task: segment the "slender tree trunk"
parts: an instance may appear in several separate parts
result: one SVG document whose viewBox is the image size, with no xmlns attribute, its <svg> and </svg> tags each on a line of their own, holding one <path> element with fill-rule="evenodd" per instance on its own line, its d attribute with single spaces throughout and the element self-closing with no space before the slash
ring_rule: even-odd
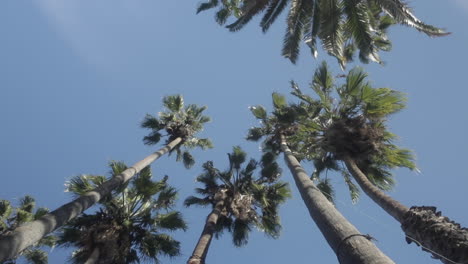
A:
<svg viewBox="0 0 468 264">
<path fill-rule="evenodd" d="M 364 174 L 357 165 L 353 159 L 349 157 L 345 157 L 344 160 L 346 166 L 356 181 L 365 193 L 384 210 L 398 221 L 401 222 L 404 216 L 410 209 L 389 196 L 375 186 Z"/>
<path fill-rule="evenodd" d="M 99 201 L 103 196 L 107 195 L 122 184 L 126 182 L 137 173 L 178 145 L 183 139 L 177 138 L 162 148 L 138 162 L 120 174 L 107 181 L 97 188 L 83 195 L 71 202 L 64 205 L 36 220 L 25 224 L 15 229 L 11 234 L 0 237 L 0 262 L 14 257 L 27 247 L 32 245 L 51 232 L 65 224 Z"/>
<path fill-rule="evenodd" d="M 187 264 L 204 264 L 215 229 L 215 226 L 222 211 L 225 206 L 224 199 L 217 202 L 214 208 L 211 213 L 207 216 L 204 228 L 192 254 L 192 255 L 187 262 Z"/>
<path fill-rule="evenodd" d="M 98 247 L 95 247 L 91 254 L 84 264 L 97 264 L 99 259 L 100 252 Z"/>
<path fill-rule="evenodd" d="M 427 206 L 415 206 L 408 208 L 392 198 L 373 185 L 357 165 L 353 159 L 349 157 L 345 157 L 344 161 L 348 169 L 365 193 L 376 203 L 399 222 L 406 236 L 406 241 L 409 243 L 414 242 L 424 250 L 432 253 L 433 258 L 439 259 L 442 262 L 448 264 L 464 264 L 468 263 L 468 229 L 462 227 L 448 218 L 441 215 L 441 212 L 437 212 L 435 207 Z"/>
<path fill-rule="evenodd" d="M 307 174 L 288 147 L 284 136 L 282 134 L 281 139 L 281 149 L 284 155 L 285 160 L 292 174 L 304 202 L 309 211 L 310 215 L 321 231 L 330 246 L 337 256 L 340 264 L 355 264 L 359 263 L 366 264 L 381 264 L 394 263 L 391 259 L 384 254 L 370 241 L 371 237 L 368 235 L 363 235 L 336 209 L 313 183 Z"/>
</svg>

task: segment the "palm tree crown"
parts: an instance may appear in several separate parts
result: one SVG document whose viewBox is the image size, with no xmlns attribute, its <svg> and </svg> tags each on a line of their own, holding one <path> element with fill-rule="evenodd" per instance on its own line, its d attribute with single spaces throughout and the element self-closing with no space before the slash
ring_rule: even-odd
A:
<svg viewBox="0 0 468 264">
<path fill-rule="evenodd" d="M 206 206 L 210 204 L 213 208 L 223 198 L 225 206 L 216 224 L 216 235 L 218 236 L 225 229 L 233 233 L 233 245 L 240 246 L 245 245 L 248 240 L 248 235 L 252 228 L 252 226 L 256 226 L 272 237 L 278 237 L 281 227 L 278 212 L 279 205 L 284 202 L 290 195 L 290 191 L 287 183 L 276 181 L 280 175 L 280 169 L 274 159 L 271 155 L 266 155 L 262 157 L 262 161 L 258 162 L 252 159 L 242 169 L 242 165 L 246 162 L 246 153 L 239 147 L 234 147 L 232 153 L 228 154 L 230 167 L 225 171 L 221 171 L 215 168 L 211 161 L 204 163 L 203 167 L 204 173 L 197 177 L 197 181 L 203 184 L 203 188 L 197 188 L 196 192 L 203 196 L 202 197 L 190 196 L 185 201 L 185 206 L 198 205 Z M 255 171 L 260 167 L 260 176 L 254 176 Z"/>
<path fill-rule="evenodd" d="M 33 197 L 26 195 L 20 199 L 18 208 L 13 208 L 10 202 L 6 200 L 0 200 L 0 235 L 4 235 L 9 233 L 21 224 L 35 220 L 46 214 L 49 210 L 43 207 L 37 208 L 34 212 L 35 204 L 35 200 Z M 19 254 L 29 263 L 36 264 L 44 264 L 48 263 L 48 258 L 47 253 L 40 248 L 45 246 L 53 248 L 56 242 L 56 237 L 52 235 L 49 235 L 44 237 L 36 244 L 27 248 Z M 8 264 L 12 264 L 16 263 L 16 258 L 12 259 L 0 263 Z"/>
<path fill-rule="evenodd" d="M 76 263 L 84 263 L 97 247 L 99 251 L 98 263 L 138 263 L 142 260 L 149 259 L 159 262 L 158 257 L 163 254 L 172 257 L 180 255 L 180 243 L 162 231 L 186 230 L 186 225 L 179 212 L 171 210 L 177 195 L 176 190 L 167 184 L 167 175 L 162 181 L 153 181 L 150 168 L 146 166 L 136 177 L 113 193 L 103 198 L 100 202 L 100 207 L 94 214 L 84 214 L 71 221 L 60 233 L 60 245 L 68 247 L 72 246 L 78 248 L 73 254 L 71 259 Z M 104 183 L 107 177 L 92 175 L 82 175 L 73 178 L 68 185 L 67 190 L 78 196 L 91 190 Z M 123 162 L 110 162 L 111 175 L 117 175 L 128 168 Z"/>
<path fill-rule="evenodd" d="M 210 140 L 206 138 L 196 138 L 195 134 L 203 130 L 203 124 L 209 122 L 210 118 L 201 113 L 206 110 L 206 106 L 199 107 L 193 103 L 184 107 L 184 101 L 182 95 L 174 95 L 172 96 L 167 96 L 163 98 L 163 104 L 167 111 L 158 113 L 158 117 L 147 114 L 141 125 L 144 128 L 150 129 L 151 133 L 143 138 L 146 145 L 153 145 L 158 143 L 163 135 L 165 130 L 167 138 L 166 144 L 178 138 L 182 138 L 182 143 L 178 144 L 175 148 L 177 155 L 177 161 L 183 160 L 185 167 L 190 168 L 195 162 L 193 157 L 187 149 L 198 147 L 203 149 L 212 148 L 212 144 Z M 181 150 L 183 146 L 186 150 Z"/>
<path fill-rule="evenodd" d="M 349 178 L 349 174 L 336 162 L 347 157 L 352 158 L 364 172 L 372 183 L 381 189 L 388 190 L 393 186 L 393 178 L 390 169 L 397 167 L 404 167 L 414 170 L 418 170 L 413 162 L 414 157 L 410 150 L 400 148 L 393 143 L 397 136 L 387 130 L 385 123 L 388 116 L 404 108 L 406 99 L 402 93 L 386 88 L 373 88 L 370 83 L 366 80 L 367 76 L 359 67 L 350 71 L 342 85 L 336 85 L 330 72 L 324 62 L 319 69 L 315 72 L 311 87 L 320 99 L 312 103 L 318 108 L 313 118 L 307 117 L 301 118 L 302 128 L 298 135 L 302 142 L 298 151 L 302 152 L 305 158 L 313 160 L 316 170 L 313 177 L 319 177 L 320 173 L 326 169 L 338 170 L 342 172 L 350 188 L 353 199 L 357 198 L 356 190 Z M 309 102 L 313 99 L 301 91 L 295 83 L 292 94 L 300 98 L 304 102 Z M 332 98 L 333 93 L 338 95 L 337 99 Z"/>
<path fill-rule="evenodd" d="M 336 85 L 332 75 L 324 62 L 315 72 L 311 86 L 312 90 L 317 94 L 315 98 L 303 93 L 299 88 L 296 83 L 292 82 L 292 94 L 301 100 L 296 104 L 287 104 L 284 96 L 274 93 L 273 98 L 275 110 L 272 116 L 267 118 L 265 109 L 261 106 L 251 107 L 252 111 L 256 117 L 262 120 L 262 127 L 250 128 L 248 139 L 257 140 L 266 134 L 273 138 L 277 136 L 278 131 L 286 135 L 296 157 L 313 161 L 316 169 L 311 178 L 319 182 L 319 186 L 332 199 L 333 190 L 327 179 L 320 179 L 320 173 L 327 169 L 340 171 L 349 187 L 353 201 L 358 198 L 359 190 L 351 180 L 348 171 L 338 162 L 348 156 L 353 158 L 375 186 L 388 191 L 393 185 L 393 179 L 389 169 L 396 167 L 406 167 L 412 169 L 417 169 L 413 161 L 413 156 L 409 150 L 400 148 L 392 143 L 397 137 L 386 129 L 385 122 L 387 116 L 401 110 L 405 105 L 405 99 L 402 93 L 386 88 L 372 88 L 370 84 L 366 79 L 367 75 L 359 68 L 351 69 L 343 85 Z M 273 139 L 270 145 L 274 149 L 278 149 Z M 333 93 L 337 95 L 338 99 L 332 98 Z"/>
<path fill-rule="evenodd" d="M 262 29 L 265 33 L 289 4 L 289 12 L 287 18 L 287 28 L 284 38 L 283 55 L 295 63 L 299 53 L 299 46 L 301 39 L 309 46 L 315 58 L 317 55 L 317 38 L 322 42 L 322 47 L 331 55 L 336 57 L 342 66 L 352 59 L 355 50 L 359 49 L 359 58 L 366 63 L 370 60 L 380 62 L 378 50 L 388 51 L 392 46 L 386 35 L 386 31 L 389 26 L 398 23 L 412 27 L 431 36 L 441 36 L 449 34 L 442 30 L 427 24 L 418 19 L 404 1 L 400 0 L 315 0 L 311 1 L 297 0 L 209 0 L 200 5 L 197 12 L 203 11 L 221 5 L 215 16 L 218 23 L 223 25 L 231 15 L 237 18 L 235 22 L 227 26 L 232 31 L 240 30 L 244 26 L 255 16 L 263 12 L 263 16 L 260 23 Z"/>
</svg>

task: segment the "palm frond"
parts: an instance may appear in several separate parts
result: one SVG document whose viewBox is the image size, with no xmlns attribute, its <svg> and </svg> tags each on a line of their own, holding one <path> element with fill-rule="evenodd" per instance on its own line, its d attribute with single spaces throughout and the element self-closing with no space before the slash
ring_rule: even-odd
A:
<svg viewBox="0 0 468 264">
<path fill-rule="evenodd" d="M 250 110 L 254 116 L 258 119 L 266 119 L 267 115 L 266 109 L 262 106 L 258 105 L 260 106 L 253 106 L 249 107 Z"/>
<path fill-rule="evenodd" d="M 224 25 L 226 23 L 227 19 L 231 14 L 231 12 L 228 7 L 223 7 L 216 12 L 215 17 L 216 22 L 220 25 Z"/>
<path fill-rule="evenodd" d="M 251 1 L 246 1 L 244 2 L 242 8 L 241 6 L 242 15 L 233 23 L 227 26 L 226 27 L 231 31 L 237 31 L 241 29 L 256 15 L 266 8 L 270 0 L 253 0 Z"/>
<path fill-rule="evenodd" d="M 169 110 L 173 112 L 177 112 L 182 110 L 184 106 L 184 101 L 182 96 L 180 95 L 171 95 L 163 98 L 163 105 Z"/>
<path fill-rule="evenodd" d="M 102 178 L 105 180 L 104 176 L 93 175 L 89 175 L 83 174 L 84 175 L 79 175 L 72 178 L 66 185 L 66 190 L 67 192 L 71 192 L 74 196 L 79 196 L 84 194 L 92 190 L 97 187 L 93 182 L 95 177 L 96 178 Z"/>
<path fill-rule="evenodd" d="M 48 262 L 48 258 L 47 253 L 39 249 L 27 249 L 23 254 L 23 255 L 28 262 L 34 264 L 47 264 Z"/>
<path fill-rule="evenodd" d="M 370 13 L 367 2 L 358 0 L 350 0 L 348 1 L 343 1 L 344 5 L 344 11 L 346 14 L 347 19 L 346 24 L 346 29 L 352 34 L 354 41 L 360 51 L 360 55 L 361 61 L 367 63 L 369 59 L 376 62 L 381 62 L 379 57 L 373 40 L 373 36 L 372 32 L 376 30 L 372 22 L 371 23 Z"/>
<path fill-rule="evenodd" d="M 360 195 L 360 190 L 354 183 L 351 179 L 351 177 L 347 171 L 342 171 L 342 174 L 344 178 L 345 182 L 348 187 L 349 190 L 352 203 L 355 204 L 358 202 Z"/>
<path fill-rule="evenodd" d="M 232 153 L 228 153 L 229 160 L 231 167 L 236 168 L 234 169 L 239 170 L 242 164 L 245 162 L 247 154 L 239 147 L 241 146 L 234 146 L 233 149 Z"/>
<path fill-rule="evenodd" d="M 144 119 L 141 124 L 142 129 L 143 128 L 147 128 L 157 130 L 163 129 L 164 128 L 164 124 L 160 122 L 160 120 L 152 115 L 146 114 L 145 118 Z"/>
<path fill-rule="evenodd" d="M 162 208 L 163 209 L 173 208 L 171 207 L 175 205 L 175 204 L 178 194 L 177 190 L 173 187 L 166 186 L 165 188 L 160 191 L 158 197 L 155 202 L 155 207 L 158 209 Z"/>
<path fill-rule="evenodd" d="M 366 115 L 374 117 L 383 117 L 397 112 L 405 107 L 406 103 L 406 98 L 404 94 L 398 91 L 392 90 L 388 88 L 384 88 L 374 89 L 368 86 L 364 86 L 362 92 L 362 100 L 365 104 L 363 111 Z"/>
<path fill-rule="evenodd" d="M 150 135 L 144 136 L 143 140 L 145 145 L 152 145 L 157 144 L 160 140 L 162 136 L 158 131 L 154 131 L 149 134 Z"/>
<path fill-rule="evenodd" d="M 287 106 L 286 97 L 281 94 L 274 92 L 276 93 L 272 93 L 272 98 L 275 109 L 279 109 L 283 108 Z"/>
<path fill-rule="evenodd" d="M 160 252 L 167 256 L 172 257 L 174 257 L 180 255 L 180 242 L 179 242 L 175 240 L 170 236 L 165 234 L 158 234 L 154 236 L 154 240 Z"/>
<path fill-rule="evenodd" d="M 182 155 L 183 165 L 184 163 L 185 168 L 189 169 L 190 168 L 195 164 L 195 162 L 194 158 L 188 151 L 184 151 Z"/>
<path fill-rule="evenodd" d="M 47 246 L 53 248 L 54 248 L 57 243 L 58 237 L 54 235 L 48 235 L 39 240 L 40 241 L 36 244 L 39 246 Z"/>
<path fill-rule="evenodd" d="M 262 29 L 263 32 L 266 32 L 274 22 L 284 9 L 287 6 L 288 0 L 274 0 L 270 1 L 266 11 L 261 21 L 260 25 Z"/>
<path fill-rule="evenodd" d="M 47 208 L 41 207 L 39 208 L 38 208 L 34 214 L 34 220 L 36 220 L 47 214 L 49 211 L 49 209 Z"/>
<path fill-rule="evenodd" d="M 260 127 L 253 127 L 248 130 L 248 135 L 247 133 L 246 139 L 250 141 L 257 141 L 261 139 L 265 134 L 264 129 Z"/>
<path fill-rule="evenodd" d="M 320 20 L 321 22 L 320 14 L 321 12 L 319 2 L 321 1 L 314 1 L 311 14 L 311 18 L 306 26 L 304 39 L 306 44 L 308 45 L 314 58 L 317 58 L 318 54 L 317 47 L 317 38 L 320 31 Z"/>
<path fill-rule="evenodd" d="M 317 188 L 321 191 L 330 202 L 334 203 L 335 196 L 335 192 L 331 183 L 329 179 L 322 179 L 316 184 Z"/>
<path fill-rule="evenodd" d="M 233 224 L 233 228 L 232 232 L 233 236 L 233 242 L 235 246 L 240 247 L 246 245 L 248 241 L 249 234 L 251 230 L 251 229 L 248 223 L 244 221 L 239 219 L 235 219 Z"/>
<path fill-rule="evenodd" d="M 209 0 L 209 1 L 202 3 L 199 5 L 196 12 L 197 14 L 203 11 L 216 7 L 218 4 L 218 0 Z"/>
<path fill-rule="evenodd" d="M 155 220 L 155 223 L 158 228 L 164 229 L 172 231 L 178 230 L 180 229 L 185 231 L 187 229 L 187 225 L 182 216 L 180 212 L 176 211 L 175 211 L 164 214 L 158 214 Z"/>
<path fill-rule="evenodd" d="M 13 210 L 13 208 L 8 200 L 0 200 L 0 221 L 4 221 L 9 217 Z"/>
<path fill-rule="evenodd" d="M 374 2 L 382 8 L 384 12 L 390 15 L 399 23 L 407 25 L 416 29 L 419 31 L 423 32 L 429 36 L 443 36 L 451 34 L 441 29 L 424 23 L 416 17 L 408 6 L 403 1 L 399 0 L 374 0 Z"/>
<path fill-rule="evenodd" d="M 344 62 L 343 58 L 344 42 L 343 32 L 342 17 L 342 8 L 340 2 L 337 0 L 330 0 L 326 1 L 320 1 L 320 31 L 318 35 L 322 42 L 323 48 L 332 56 L 336 57 L 342 68 L 344 68 Z"/>
<path fill-rule="evenodd" d="M 29 213 L 32 213 L 35 206 L 35 200 L 32 196 L 26 195 L 20 199 L 19 208 L 20 209 Z"/>
<path fill-rule="evenodd" d="M 189 207 L 193 205 L 206 206 L 210 205 L 212 204 L 211 199 L 207 198 L 208 197 L 202 198 L 201 198 L 194 196 L 190 196 L 186 198 L 184 202 L 184 206 Z"/>
<path fill-rule="evenodd" d="M 287 27 L 283 43 L 282 55 L 287 58 L 293 63 L 296 63 L 299 53 L 300 48 L 299 48 L 303 35 L 305 25 L 310 24 L 310 22 L 313 5 L 312 1 L 300 0 L 293 0 L 291 3 L 291 7 L 288 16 Z"/>
</svg>

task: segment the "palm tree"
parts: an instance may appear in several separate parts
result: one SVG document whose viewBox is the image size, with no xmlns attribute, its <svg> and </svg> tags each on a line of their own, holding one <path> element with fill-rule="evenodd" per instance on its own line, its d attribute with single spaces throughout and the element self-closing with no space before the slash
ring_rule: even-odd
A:
<svg viewBox="0 0 468 264">
<path fill-rule="evenodd" d="M 173 231 L 186 229 L 186 225 L 179 212 L 170 210 L 176 201 L 177 191 L 167 184 L 167 176 L 160 181 L 153 181 L 151 171 L 148 165 L 126 184 L 111 195 L 106 196 L 100 201 L 98 210 L 92 214 L 82 214 L 68 223 L 60 232 L 58 244 L 67 247 L 74 247 L 79 248 L 73 252 L 71 259 L 73 263 L 138 263 L 144 259 L 150 259 L 158 263 L 158 255 L 176 256 L 180 254 L 180 243 L 167 234 L 161 232 L 166 230 Z M 79 196 L 101 185 L 106 181 L 106 177 L 93 175 L 82 175 L 73 178 L 68 184 L 67 189 L 75 195 Z M 123 162 L 110 162 L 111 177 L 115 177 L 128 168 Z"/>
<path fill-rule="evenodd" d="M 162 148 L 138 162 L 115 177 L 110 179 L 95 189 L 82 195 L 71 202 L 64 205 L 52 212 L 47 214 L 36 220 L 23 225 L 17 228 L 9 234 L 0 237 L 0 261 L 13 257 L 29 246 L 35 243 L 49 233 L 62 226 L 75 217 L 126 182 L 137 173 L 168 152 L 170 153 L 175 150 L 177 153 L 177 160 L 183 160 L 185 166 L 190 167 L 195 162 L 192 156 L 186 149 L 197 147 L 204 149 L 213 147 L 210 140 L 196 138 L 195 135 L 203 129 L 203 124 L 210 121 L 210 118 L 201 114 L 207 107 L 201 107 L 191 104 L 184 107 L 184 102 L 181 95 L 163 97 L 163 104 L 167 111 L 159 113 L 159 118 L 149 115 L 146 116 L 142 124 L 142 127 L 151 129 L 151 133 L 143 139 L 145 143 L 150 145 L 158 143 L 163 136 L 161 131 L 165 129 L 167 138 L 166 145 Z"/>
<path fill-rule="evenodd" d="M 293 83 L 293 95 L 301 99 L 301 104 L 291 106 L 298 114 L 297 131 L 293 139 L 297 144 L 297 150 L 303 158 L 314 161 L 316 170 L 312 178 L 318 179 L 321 172 L 327 169 L 339 171 L 343 174 L 354 199 L 358 198 L 358 188 L 351 182 L 351 175 L 364 192 L 375 202 L 400 223 L 409 243 L 413 242 L 434 253 L 433 257 L 440 259 L 445 263 L 468 263 L 468 230 L 440 215 L 434 207 L 416 207 L 408 208 L 382 191 L 391 189 L 394 181 L 390 169 L 397 167 L 405 167 L 417 171 L 412 153 L 393 144 L 396 136 L 387 130 L 385 125 L 386 117 L 405 107 L 405 98 L 402 93 L 386 88 L 373 88 L 366 79 L 367 75 L 361 70 L 357 68 L 350 71 L 343 85 L 335 85 L 332 76 L 324 62 L 315 73 L 311 87 L 318 96 L 318 101 L 305 94 Z M 339 95 L 338 99 L 331 98 L 333 93 Z"/>
<path fill-rule="evenodd" d="M 277 209 L 290 195 L 288 184 L 276 181 L 280 175 L 280 170 L 272 155 L 265 155 L 260 163 L 251 159 L 243 169 L 242 165 L 246 160 L 246 153 L 239 147 L 234 147 L 232 153 L 228 154 L 230 166 L 228 170 L 222 172 L 215 168 L 210 160 L 203 165 L 204 173 L 197 177 L 197 181 L 203 184 L 204 188 L 196 188 L 196 192 L 204 197 L 189 196 L 185 202 L 185 206 L 198 205 L 206 206 L 211 205 L 212 209 L 211 213 L 207 216 L 204 228 L 192 254 L 187 263 L 192 264 L 204 264 L 213 236 L 219 236 L 225 228 L 233 234 L 233 242 L 235 246 L 242 246 L 247 243 L 249 233 L 254 225 L 258 227 L 271 237 L 278 238 L 281 227 Z M 260 164 L 261 168 L 260 177 L 253 176 Z"/>
<path fill-rule="evenodd" d="M 34 211 L 35 205 L 35 199 L 28 195 L 21 198 L 19 202 L 19 206 L 17 208 L 13 208 L 10 202 L 6 200 L 0 200 L 0 235 L 4 235 L 9 233 L 17 227 L 27 222 L 29 222 L 39 218 L 48 212 L 48 208 L 40 207 Z M 56 242 L 56 236 L 49 235 L 44 237 L 35 244 L 23 250 L 20 254 L 28 263 L 35 264 L 44 264 L 48 263 L 48 258 L 47 253 L 40 249 L 45 246 L 53 248 Z M 0 262 L 4 264 L 15 264 L 17 260 L 17 258 L 10 259 Z"/>
<path fill-rule="evenodd" d="M 247 138 L 249 140 L 257 141 L 264 137 L 263 146 L 263 151 L 277 153 L 282 152 L 298 189 L 311 217 L 318 227 L 332 249 L 335 253 L 340 263 L 395 263 L 385 255 L 370 241 L 371 237 L 367 235 L 362 235 L 335 207 L 327 198 L 324 194 L 329 194 L 326 192 L 322 192 L 327 186 L 327 182 L 323 182 L 316 186 L 307 174 L 296 157 L 299 153 L 291 151 L 290 147 L 297 148 L 293 141 L 287 141 L 294 138 L 301 128 L 296 125 L 297 111 L 306 110 L 310 110 L 303 114 L 313 113 L 315 107 L 304 104 L 299 105 L 302 107 L 288 107 L 285 97 L 275 93 L 273 95 L 273 103 L 275 110 L 269 117 L 266 110 L 261 106 L 250 107 L 252 112 L 256 118 L 261 120 L 262 127 L 255 127 L 250 129 Z M 322 185 L 321 189 L 317 188 Z"/>
<path fill-rule="evenodd" d="M 323 49 L 331 55 L 337 58 L 342 67 L 352 59 L 355 50 L 359 49 L 359 58 L 366 63 L 370 60 L 381 62 L 378 54 L 379 50 L 389 51 L 391 44 L 386 34 L 387 27 L 397 23 L 409 26 L 430 36 L 443 36 L 449 34 L 442 30 L 427 24 L 418 19 L 403 0 L 315 0 L 311 1 L 297 0 L 209 0 L 198 7 L 197 13 L 221 5 L 215 16 L 218 24 L 225 24 L 228 18 L 232 16 L 236 18 L 235 22 L 227 26 L 232 31 L 237 31 L 241 29 L 255 16 L 263 12 L 263 16 L 260 23 L 262 29 L 265 33 L 289 4 L 290 8 L 287 18 L 287 27 L 285 35 L 282 54 L 295 63 L 298 56 L 301 39 L 309 46 L 314 57 L 317 57 L 317 39 L 321 40 Z"/>
</svg>

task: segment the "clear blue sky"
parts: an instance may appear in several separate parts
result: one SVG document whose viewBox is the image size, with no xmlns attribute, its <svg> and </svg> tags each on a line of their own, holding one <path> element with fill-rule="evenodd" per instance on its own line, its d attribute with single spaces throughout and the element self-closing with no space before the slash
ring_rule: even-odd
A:
<svg viewBox="0 0 468 264">
<path fill-rule="evenodd" d="M 195 15 L 196 1 L 103 0 L 99 1 L 25 0 L 2 0 L 0 4 L 0 125 L 0 166 L 2 174 L 0 198 L 14 201 L 26 194 L 34 195 L 39 205 L 53 209 L 71 199 L 64 191 L 64 182 L 73 176 L 84 173 L 106 174 L 108 160 L 122 160 L 131 165 L 155 149 L 144 145 L 141 140 L 146 132 L 138 127 L 145 114 L 160 112 L 162 96 L 178 93 L 183 94 L 187 102 L 206 105 L 213 120 L 201 135 L 212 138 L 216 148 L 203 153 L 195 151 L 198 165 L 187 171 L 171 157 L 162 159 L 152 166 L 155 177 L 169 175 L 171 183 L 180 190 L 180 202 L 193 192 L 195 178 L 200 172 L 200 165 L 207 160 L 214 160 L 219 169 L 227 167 L 227 154 L 234 145 L 241 145 L 255 157 L 259 156 L 258 144 L 243 141 L 248 128 L 256 124 L 247 106 L 261 104 L 270 107 L 270 92 L 289 93 L 289 80 L 294 79 L 305 89 L 316 66 L 323 59 L 327 59 L 336 73 L 341 73 L 336 63 L 321 52 L 318 60 L 313 60 L 307 49 L 303 49 L 296 66 L 280 56 L 284 24 L 281 17 L 265 36 L 258 27 L 258 19 L 238 33 L 231 33 L 214 23 L 213 12 Z M 375 86 L 384 86 L 403 91 L 409 95 L 408 108 L 391 118 L 390 129 L 401 137 L 400 145 L 416 150 L 420 174 L 401 169 L 395 172 L 397 184 L 391 195 L 406 205 L 436 205 L 444 214 L 468 227 L 466 157 L 468 128 L 467 91 L 466 85 L 468 53 L 468 0 L 415 0 L 410 3 L 418 16 L 427 22 L 446 28 L 454 34 L 444 38 L 431 39 L 416 31 L 402 26 L 391 28 L 390 36 L 394 45 L 393 51 L 381 55 L 387 63 L 385 67 L 373 64 L 364 66 Z M 228 234 L 213 242 L 208 257 L 208 263 L 337 263 L 336 258 L 310 218 L 296 190 L 294 196 L 281 210 L 284 229 L 280 239 L 272 240 L 255 231 L 246 247 L 239 249 L 232 247 Z M 363 233 L 369 233 L 377 239 L 376 245 L 398 263 L 437 263 L 413 244 L 407 245 L 398 224 L 364 196 L 355 207 L 351 204 L 341 178 L 333 177 L 338 193 L 338 208 Z M 201 231 L 208 209 L 185 209 L 180 207 L 190 225 L 188 232 L 173 235 L 182 242 L 183 256 L 164 263 L 184 263 L 190 254 Z M 50 253 L 50 263 L 63 263 L 67 255 L 59 248 Z M 290 174 L 285 169 L 284 180 L 292 182 Z"/>
</svg>

